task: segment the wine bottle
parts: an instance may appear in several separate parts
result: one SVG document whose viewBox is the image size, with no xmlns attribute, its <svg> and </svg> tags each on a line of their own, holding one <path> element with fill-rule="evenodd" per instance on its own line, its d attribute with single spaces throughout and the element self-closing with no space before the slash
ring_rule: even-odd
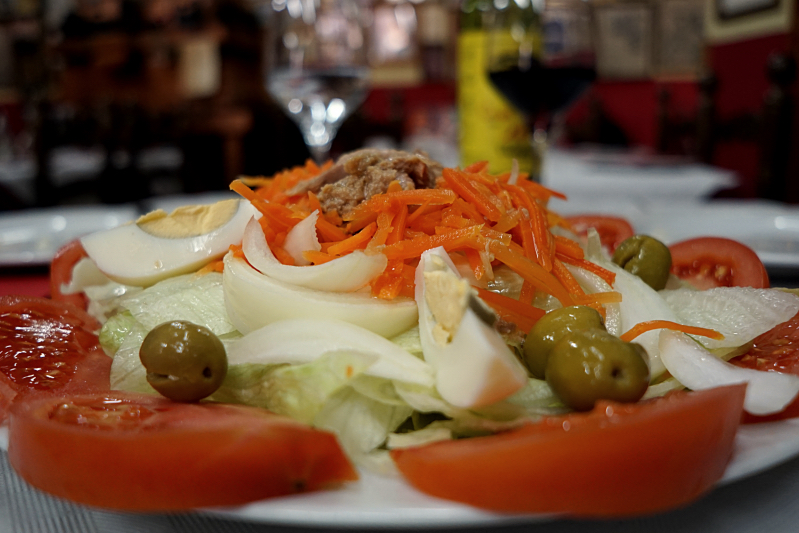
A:
<svg viewBox="0 0 799 533">
<path fill-rule="evenodd" d="M 536 177 L 539 171 L 538 160 L 534 155 L 529 131 L 524 116 L 499 94 L 488 78 L 485 59 L 487 31 L 486 22 L 490 6 L 490 0 L 462 0 L 460 17 L 460 31 L 458 37 L 457 81 L 459 127 L 459 144 L 462 166 L 478 161 L 487 160 L 493 173 L 510 171 L 514 159 L 518 160 L 520 170 Z"/>
</svg>

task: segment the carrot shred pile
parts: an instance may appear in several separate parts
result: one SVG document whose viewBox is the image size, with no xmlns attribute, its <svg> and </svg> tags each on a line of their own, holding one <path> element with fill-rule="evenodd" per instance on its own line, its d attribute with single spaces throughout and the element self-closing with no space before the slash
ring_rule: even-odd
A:
<svg viewBox="0 0 799 533">
<path fill-rule="evenodd" d="M 634 326 L 629 330 L 621 335 L 620 339 L 626 342 L 630 342 L 642 334 L 657 329 L 670 329 L 692 335 L 702 336 L 716 340 L 723 340 L 725 336 L 716 330 L 694 326 L 689 326 L 666 320 L 653 320 L 639 323 Z"/>
<path fill-rule="evenodd" d="M 231 188 L 250 201 L 263 215 L 260 221 L 270 247 L 280 262 L 293 265 L 292 257 L 281 248 L 288 232 L 304 218 L 318 210 L 316 228 L 322 251 L 304 252 L 304 258 L 314 264 L 320 264 L 357 250 L 384 254 L 388 260 L 388 267 L 370 283 L 372 294 L 380 298 L 413 297 L 415 269 L 423 252 L 442 245 L 448 252 L 461 252 L 477 280 L 492 280 L 495 266 L 505 264 L 524 279 L 519 300 L 480 289 L 480 295 L 500 316 L 527 331 L 545 313 L 532 305 L 537 290 L 552 295 L 564 305 L 590 305 L 601 311 L 604 304 L 621 301 L 618 293 L 585 294 L 566 266 L 573 265 L 585 268 L 612 284 L 614 274 L 586 260 L 580 246 L 566 238 L 553 235 L 549 228 L 563 224 L 563 219 L 546 208 L 550 198 L 566 196 L 529 180 L 523 173 L 511 180 L 511 174 L 490 175 L 487 162 L 477 162 L 463 169 L 445 168 L 436 188 L 403 190 L 398 182 L 391 183 L 386 193 L 375 195 L 360 204 L 344 219 L 336 212 L 324 212 L 314 193 L 290 196 L 287 191 L 325 170 L 331 163 L 319 167 L 310 161 L 305 165 L 282 172 L 270 178 L 246 178 L 232 182 Z"/>
</svg>

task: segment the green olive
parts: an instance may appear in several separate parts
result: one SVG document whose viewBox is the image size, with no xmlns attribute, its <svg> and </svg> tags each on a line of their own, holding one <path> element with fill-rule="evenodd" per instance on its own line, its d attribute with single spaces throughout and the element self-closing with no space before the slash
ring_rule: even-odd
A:
<svg viewBox="0 0 799 533">
<path fill-rule="evenodd" d="M 590 330 L 573 332 L 556 343 L 551 352 L 546 366 L 546 379 L 548 384 L 566 405 L 576 410 L 583 411 L 592 409 L 596 401 L 602 399 L 624 402 L 634 402 L 639 400 L 647 389 L 649 382 L 649 370 L 646 351 L 638 344 L 625 342 L 604 330 L 592 329 Z"/>
<path fill-rule="evenodd" d="M 595 309 L 587 306 L 570 306 L 551 311 L 541 318 L 529 332 L 524 342 L 523 353 L 526 364 L 532 375 L 538 379 L 544 379 L 548 356 L 555 343 L 571 332 L 593 328 L 603 328 L 602 317 Z"/>
<path fill-rule="evenodd" d="M 647 235 L 636 235 L 625 240 L 616 248 L 612 260 L 627 271 L 637 276 L 655 290 L 661 290 L 665 287 L 668 280 L 672 262 L 671 254 L 667 246 L 660 241 Z"/>
<path fill-rule="evenodd" d="M 209 396 L 219 388 L 227 373 L 227 359 L 224 346 L 217 336 L 207 328 L 185 321 L 176 320 L 159 325 L 149 332 L 142 344 L 139 352 L 141 361 L 147 372 L 147 380 L 154 389 L 164 396 L 173 400 L 187 402 L 194 402 Z"/>
</svg>

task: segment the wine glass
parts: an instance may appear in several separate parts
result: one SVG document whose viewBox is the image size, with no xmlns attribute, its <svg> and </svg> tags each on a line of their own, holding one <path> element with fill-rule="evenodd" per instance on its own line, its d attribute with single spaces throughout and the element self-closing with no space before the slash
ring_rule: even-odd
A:
<svg viewBox="0 0 799 533">
<path fill-rule="evenodd" d="M 351 112 L 361 104 L 366 96 L 369 74 L 359 6 L 354 0 L 270 0 L 267 11 L 267 61 L 266 84 L 268 91 L 300 129 L 315 161 L 320 164 L 328 159 L 331 145 L 339 127 Z"/>
<path fill-rule="evenodd" d="M 510 103 L 526 115 L 533 135 L 534 148 L 540 158 L 544 146 L 556 136 L 565 110 L 592 84 L 596 77 L 590 6 L 586 0 L 492 0 L 486 19 L 486 66 L 490 81 Z"/>
</svg>

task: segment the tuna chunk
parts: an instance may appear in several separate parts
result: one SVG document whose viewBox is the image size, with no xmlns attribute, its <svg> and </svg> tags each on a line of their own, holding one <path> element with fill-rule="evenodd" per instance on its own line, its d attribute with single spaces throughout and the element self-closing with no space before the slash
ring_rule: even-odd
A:
<svg viewBox="0 0 799 533">
<path fill-rule="evenodd" d="M 339 158 L 335 165 L 315 178 L 300 183 L 288 192 L 289 195 L 303 194 L 311 190 L 316 194 L 324 211 L 336 211 L 346 220 L 356 206 L 375 195 L 385 193 L 391 181 L 398 181 L 403 190 L 434 187 L 436 180 L 442 174 L 442 166 L 422 153 L 415 153 L 393 150 L 364 149 L 345 154 Z"/>
</svg>

